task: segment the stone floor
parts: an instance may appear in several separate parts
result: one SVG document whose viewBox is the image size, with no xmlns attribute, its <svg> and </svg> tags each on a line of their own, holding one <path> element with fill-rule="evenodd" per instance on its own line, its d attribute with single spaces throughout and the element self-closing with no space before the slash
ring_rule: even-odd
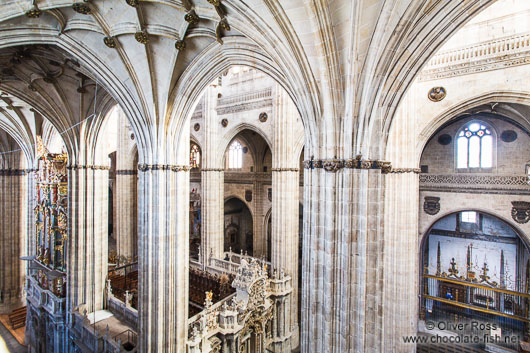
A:
<svg viewBox="0 0 530 353">
<path fill-rule="evenodd" d="M 0 323 L 0 353 L 18 353 L 27 352 L 27 348 L 19 343 L 11 333 L 5 328 L 3 324 Z"/>
</svg>

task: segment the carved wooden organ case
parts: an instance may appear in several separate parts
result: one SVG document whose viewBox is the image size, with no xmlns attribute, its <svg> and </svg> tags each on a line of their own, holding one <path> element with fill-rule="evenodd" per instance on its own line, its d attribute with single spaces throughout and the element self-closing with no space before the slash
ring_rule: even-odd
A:
<svg viewBox="0 0 530 353">
<path fill-rule="evenodd" d="M 37 271 L 37 279 L 42 287 L 50 290 L 55 294 L 61 297 L 65 296 L 66 281 L 67 217 L 68 193 L 67 170 L 67 154 L 53 154 L 46 151 L 40 155 L 38 162 L 38 171 L 36 175 L 36 186 L 35 229 L 36 259 L 44 270 Z"/>
</svg>

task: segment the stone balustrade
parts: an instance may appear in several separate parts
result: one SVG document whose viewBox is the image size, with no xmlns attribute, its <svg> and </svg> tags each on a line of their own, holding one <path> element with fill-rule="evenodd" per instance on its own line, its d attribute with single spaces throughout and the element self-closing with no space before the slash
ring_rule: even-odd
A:
<svg viewBox="0 0 530 353">
<path fill-rule="evenodd" d="M 54 294 L 49 290 L 41 288 L 37 280 L 29 275 L 27 283 L 26 294 L 27 300 L 36 308 L 41 308 L 47 311 L 49 314 L 57 317 L 65 315 L 66 302 L 66 298 L 60 298 Z"/>
</svg>

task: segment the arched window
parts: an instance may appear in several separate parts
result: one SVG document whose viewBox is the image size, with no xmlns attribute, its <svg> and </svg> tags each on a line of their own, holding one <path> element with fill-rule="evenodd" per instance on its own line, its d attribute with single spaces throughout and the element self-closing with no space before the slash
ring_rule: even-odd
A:
<svg viewBox="0 0 530 353">
<path fill-rule="evenodd" d="M 193 168 L 199 168 L 200 166 L 200 152 L 199 148 L 196 144 L 192 144 L 191 146 L 190 153 L 190 167 Z"/>
<path fill-rule="evenodd" d="M 491 131 L 486 125 L 481 122 L 474 121 L 469 123 L 458 133 L 456 150 L 457 152 L 457 169 L 474 168 L 491 168 L 493 161 L 493 139 Z"/>
<path fill-rule="evenodd" d="M 236 140 L 230 145 L 228 153 L 228 168 L 233 169 L 241 169 L 242 167 L 242 162 L 243 148 L 239 141 Z"/>
</svg>

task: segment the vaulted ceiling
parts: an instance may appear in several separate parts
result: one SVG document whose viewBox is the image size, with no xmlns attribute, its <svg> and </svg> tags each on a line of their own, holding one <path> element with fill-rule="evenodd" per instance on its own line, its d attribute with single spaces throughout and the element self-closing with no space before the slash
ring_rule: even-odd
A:
<svg viewBox="0 0 530 353">
<path fill-rule="evenodd" d="M 308 152 L 317 155 L 354 155 L 360 152 L 371 153 L 369 147 L 389 124 L 402 96 L 426 60 L 464 23 L 495 0 L 438 1 L 434 0 L 361 0 L 357 1 L 299 0 L 85 0 L 10 0 L 0 5 L 0 47 L 38 45 L 38 52 L 49 67 L 45 70 L 37 64 L 32 77 L 28 71 L 20 70 L 21 81 L 29 88 L 33 78 L 40 94 L 39 103 L 44 99 L 47 75 L 59 75 L 62 67 L 51 65 L 44 51 L 62 52 L 64 59 L 55 61 L 85 76 L 63 74 L 77 90 L 91 80 L 97 80 L 124 109 L 138 138 L 140 150 L 152 151 L 141 159 L 157 153 L 167 141 L 176 139 L 204 87 L 229 66 L 236 64 L 253 66 L 270 74 L 288 91 L 304 119 Z M 69 114 L 67 106 L 61 108 L 48 102 L 48 107 L 62 119 Z M 16 54 L 12 51 L 5 52 L 5 59 Z M 344 148 L 335 147 L 344 143 Z"/>
</svg>

